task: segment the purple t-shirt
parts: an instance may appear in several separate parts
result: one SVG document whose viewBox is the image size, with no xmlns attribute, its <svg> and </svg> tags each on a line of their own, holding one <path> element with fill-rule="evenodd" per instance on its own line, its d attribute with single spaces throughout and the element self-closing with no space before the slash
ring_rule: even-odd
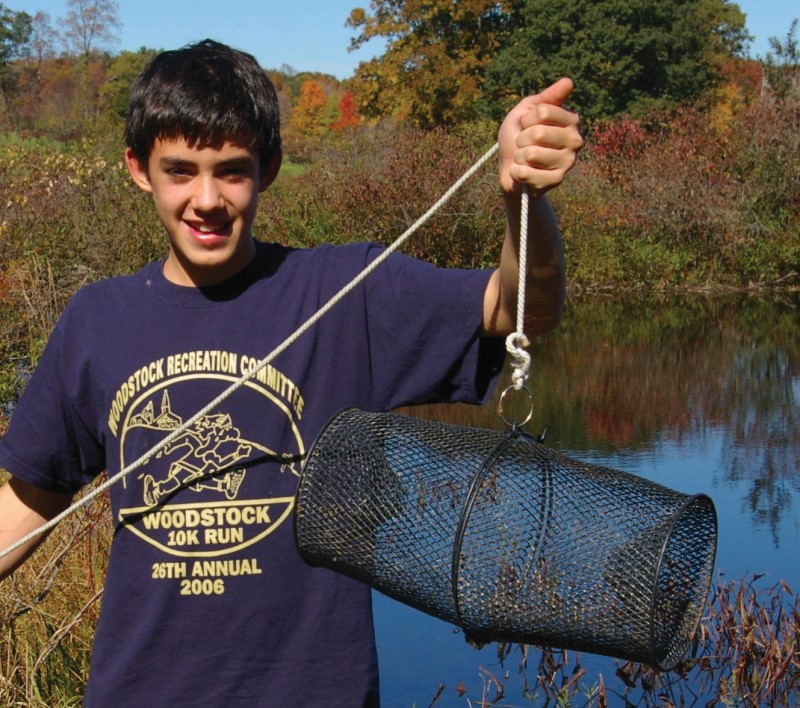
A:
<svg viewBox="0 0 800 708">
<path fill-rule="evenodd" d="M 334 572 L 304 565 L 294 546 L 291 517 L 301 461 L 322 425 L 337 411 L 349 405 L 376 411 L 424 401 L 479 401 L 487 395 L 502 365 L 503 341 L 480 338 L 483 293 L 490 273 L 439 269 L 402 256 L 394 256 L 258 375 L 110 491 L 115 529 L 100 621 L 95 640 L 86 706 L 343 706 L 378 705 L 378 677 L 369 588 Z M 242 273 L 222 285 L 204 289 L 179 287 L 163 279 L 160 264 L 151 264 L 135 275 L 99 282 L 80 290 L 66 309 L 0 443 L 0 464 L 18 477 L 46 489 L 73 493 L 106 468 L 111 475 L 133 462 L 267 355 L 381 251 L 369 244 L 299 250 L 258 243 L 256 259 Z"/>
</svg>

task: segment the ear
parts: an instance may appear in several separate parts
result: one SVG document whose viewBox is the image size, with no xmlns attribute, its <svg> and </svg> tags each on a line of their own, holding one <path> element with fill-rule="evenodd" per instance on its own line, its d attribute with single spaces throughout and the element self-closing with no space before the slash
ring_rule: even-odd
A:
<svg viewBox="0 0 800 708">
<path fill-rule="evenodd" d="M 132 178 L 135 184 L 143 190 L 147 192 L 152 192 L 152 187 L 149 178 L 146 165 L 140 161 L 131 148 L 127 148 L 125 152 L 125 162 Z"/>
<path fill-rule="evenodd" d="M 263 192 L 276 178 L 279 172 L 282 162 L 282 150 L 278 148 L 268 164 L 266 166 L 260 176 L 259 188 L 259 192 Z"/>
</svg>

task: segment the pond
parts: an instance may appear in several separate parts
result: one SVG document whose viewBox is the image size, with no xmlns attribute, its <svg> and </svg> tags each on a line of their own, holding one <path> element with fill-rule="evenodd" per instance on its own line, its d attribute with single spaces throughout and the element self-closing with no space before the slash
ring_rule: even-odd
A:
<svg viewBox="0 0 800 708">
<path fill-rule="evenodd" d="M 526 426 L 533 435 L 547 429 L 546 444 L 570 457 L 623 470 L 687 494 L 707 493 L 715 502 L 720 526 L 714 583 L 754 579 L 758 588 L 768 588 L 783 580 L 794 593 L 800 591 L 800 309 L 800 294 L 768 297 L 733 295 L 635 297 L 587 296 L 569 301 L 560 329 L 534 343 L 529 384 L 535 401 L 534 419 Z M 374 592 L 384 707 L 437 705 L 441 707 L 474 705 L 497 695 L 493 675 L 505 686 L 501 706 L 543 705 L 525 696 L 518 646 L 501 665 L 495 644 L 476 650 L 450 625 Z M 478 427 L 504 428 L 494 402 L 484 407 L 432 406 L 415 409 L 413 414 Z M 576 657 L 587 673 L 582 681 L 589 688 L 602 674 L 605 687 L 614 691 L 618 661 L 586 654 Z M 535 681 L 538 652 L 531 649 L 526 679 Z M 712 695 L 694 687 L 700 706 Z"/>
</svg>

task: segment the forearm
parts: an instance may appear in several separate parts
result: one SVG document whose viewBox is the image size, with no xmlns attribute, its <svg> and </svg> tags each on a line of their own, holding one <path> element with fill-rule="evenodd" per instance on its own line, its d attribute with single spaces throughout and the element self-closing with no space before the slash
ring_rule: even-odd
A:
<svg viewBox="0 0 800 708">
<path fill-rule="evenodd" d="M 499 177 L 504 196 L 508 226 L 498 270 L 494 274 L 487 289 L 484 304 L 484 329 L 489 334 L 506 334 L 516 329 L 517 292 L 519 279 L 519 246 L 520 206 L 523 184 L 530 192 L 527 244 L 525 307 L 523 325 L 526 334 L 533 335 L 548 331 L 559 323 L 565 299 L 565 271 L 563 245 L 556 219 L 544 195 L 561 184 L 566 174 L 574 165 L 584 141 L 579 133 L 579 117 L 563 106 L 574 88 L 571 80 L 563 78 L 535 95 L 524 98 L 508 113 L 499 130 Z"/>
<path fill-rule="evenodd" d="M 0 487 L 0 552 L 4 551 L 29 533 L 33 531 L 65 509 L 69 504 L 71 498 L 67 495 L 58 494 L 38 489 L 17 479 L 12 479 Z M 0 558 L 0 580 L 12 573 L 35 549 L 43 539 L 45 535 L 40 535 L 14 551 Z"/>
<path fill-rule="evenodd" d="M 565 298 L 565 269 L 563 243 L 556 219 L 546 197 L 542 195 L 529 200 L 524 327 L 526 333 L 530 335 L 541 334 L 554 328 L 560 322 Z M 498 269 L 493 276 L 493 283 L 488 292 L 490 297 L 486 308 L 484 326 L 486 333 L 504 335 L 516 330 L 519 269 L 520 216 L 521 197 L 516 193 L 506 193 L 505 198 L 507 226 Z"/>
</svg>

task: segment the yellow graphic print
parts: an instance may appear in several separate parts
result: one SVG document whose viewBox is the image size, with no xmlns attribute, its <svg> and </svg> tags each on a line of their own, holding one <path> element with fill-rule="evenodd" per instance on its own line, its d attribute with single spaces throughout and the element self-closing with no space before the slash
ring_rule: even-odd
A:
<svg viewBox="0 0 800 708">
<path fill-rule="evenodd" d="M 150 474 L 144 475 L 144 504 L 154 507 L 164 495 L 186 486 L 192 490 L 211 489 L 221 492 L 229 500 L 235 499 L 245 474 L 245 468 L 235 466 L 237 462 L 247 459 L 255 448 L 274 458 L 275 452 L 252 441 L 242 440 L 240 431 L 232 423 L 230 415 L 224 414 L 203 416 L 159 453 L 158 457 L 168 456 L 177 449 L 184 448 L 184 454 L 171 464 L 166 480 L 158 481 Z M 180 418 L 173 416 L 170 409 L 168 391 L 164 391 L 160 415 L 156 419 L 149 415 L 140 416 L 133 424 L 148 425 L 167 430 L 177 429 L 181 424 Z M 281 466 L 281 471 L 289 470 L 298 477 L 299 474 L 290 455 L 283 455 L 287 462 Z M 214 475 L 218 470 L 227 470 L 220 474 Z M 152 413 L 152 406 L 147 413 Z"/>
<path fill-rule="evenodd" d="M 130 532 L 165 555 L 163 560 L 153 563 L 150 573 L 153 580 L 174 582 L 181 595 L 223 594 L 229 577 L 260 575 L 268 571 L 252 551 L 290 517 L 304 446 L 297 424 L 302 414 L 303 399 L 297 386 L 274 368 L 248 382 L 234 394 L 235 400 L 224 409 L 204 415 L 180 433 L 170 444 L 124 481 L 126 503 L 117 512 L 123 532 Z M 110 416 L 119 435 L 120 465 L 124 466 L 167 434 L 180 428 L 195 411 L 182 409 L 181 401 L 196 400 L 199 388 L 210 400 L 236 380 L 238 366 L 249 367 L 252 360 L 229 353 L 212 356 L 193 351 L 191 358 L 175 359 L 184 363 L 180 368 L 171 364 L 171 357 L 139 370 L 155 372 L 148 378 L 138 374 L 128 379 L 114 399 Z M 266 443 L 273 440 L 289 448 L 278 450 Z"/>
</svg>

